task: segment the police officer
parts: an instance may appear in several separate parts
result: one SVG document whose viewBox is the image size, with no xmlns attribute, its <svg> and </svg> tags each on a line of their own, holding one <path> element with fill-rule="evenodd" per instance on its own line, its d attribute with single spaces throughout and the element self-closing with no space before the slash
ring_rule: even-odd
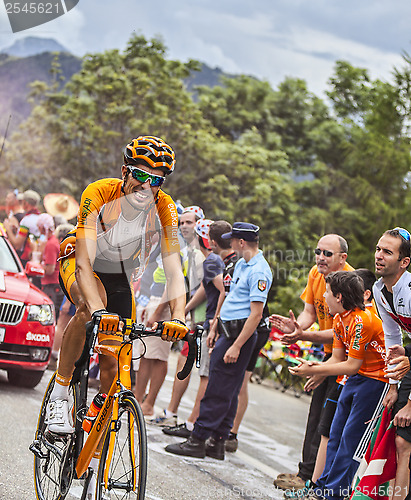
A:
<svg viewBox="0 0 411 500">
<path fill-rule="evenodd" d="M 242 222 L 235 222 L 231 232 L 222 235 L 223 240 L 231 238 L 232 249 L 241 257 L 235 267 L 230 290 L 221 309 L 219 321 L 219 335 L 210 359 L 210 372 L 208 385 L 200 406 L 200 413 L 190 437 L 184 442 L 166 446 L 166 451 L 179 455 L 203 458 L 207 455 L 220 460 L 224 460 L 224 444 L 232 427 L 237 408 L 238 396 L 256 340 L 256 329 L 261 319 L 263 310 L 272 281 L 272 273 L 268 264 L 258 246 L 259 234 L 259 227 L 253 224 Z M 214 345 L 215 335 L 211 330 L 207 341 L 210 347 Z"/>
</svg>

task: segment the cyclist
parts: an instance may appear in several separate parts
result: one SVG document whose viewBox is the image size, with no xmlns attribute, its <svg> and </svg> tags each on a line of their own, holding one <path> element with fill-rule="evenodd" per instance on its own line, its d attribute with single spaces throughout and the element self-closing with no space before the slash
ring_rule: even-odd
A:
<svg viewBox="0 0 411 500">
<path fill-rule="evenodd" d="M 121 170 L 121 179 L 107 178 L 91 183 L 82 194 L 77 225 L 61 243 L 60 258 L 60 283 L 66 296 L 76 307 L 76 313 L 65 329 L 55 383 L 47 410 L 47 420 L 49 431 L 64 434 L 73 432 L 68 409 L 68 389 L 76 360 L 80 357 L 85 339 L 85 323 L 91 319 L 99 318 L 99 330 L 104 331 L 118 331 L 119 317 L 134 318 L 135 307 L 130 283 L 132 274 L 137 271 L 141 274 L 148 259 L 158 220 L 161 228 L 161 248 L 172 320 L 165 323 L 163 340 L 176 341 L 189 332 L 184 322 L 185 294 L 184 279 L 180 262 L 180 249 L 177 236 L 178 228 L 178 217 L 174 200 L 160 188 L 167 176 L 174 170 L 175 160 L 174 150 L 161 139 L 153 136 L 139 136 L 127 145 L 124 152 L 124 163 Z M 116 373 L 116 364 L 113 358 L 100 355 L 101 383 L 101 393 L 107 392 Z"/>
</svg>

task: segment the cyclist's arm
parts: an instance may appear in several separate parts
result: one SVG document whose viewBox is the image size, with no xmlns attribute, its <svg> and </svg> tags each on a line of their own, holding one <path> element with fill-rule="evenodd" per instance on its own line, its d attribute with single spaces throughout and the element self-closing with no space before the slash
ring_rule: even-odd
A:
<svg viewBox="0 0 411 500">
<path fill-rule="evenodd" d="M 98 288 L 97 281 L 94 275 L 92 267 L 96 252 L 96 241 L 86 238 L 77 238 L 76 243 L 76 252 L 75 256 L 76 260 L 76 267 L 75 274 L 77 282 L 86 305 L 91 315 L 95 311 L 105 309 L 105 305 L 102 301 Z"/>
</svg>

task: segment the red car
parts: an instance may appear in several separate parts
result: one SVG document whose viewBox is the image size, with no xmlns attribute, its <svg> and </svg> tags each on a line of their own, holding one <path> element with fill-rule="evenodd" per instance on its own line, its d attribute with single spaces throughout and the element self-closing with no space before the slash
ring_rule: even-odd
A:
<svg viewBox="0 0 411 500">
<path fill-rule="evenodd" d="M 55 332 L 55 315 L 54 306 L 50 298 L 30 282 L 28 276 L 37 276 L 41 274 L 41 268 L 28 264 L 25 271 L 14 249 L 8 240 L 4 231 L 0 224 L 0 369 L 7 370 L 9 382 L 14 385 L 31 388 L 35 387 L 40 381 L 49 363 Z"/>
</svg>

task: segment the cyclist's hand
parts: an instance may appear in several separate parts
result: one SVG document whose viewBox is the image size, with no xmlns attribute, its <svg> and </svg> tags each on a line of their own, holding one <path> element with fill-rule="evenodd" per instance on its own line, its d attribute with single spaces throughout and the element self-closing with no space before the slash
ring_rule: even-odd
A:
<svg viewBox="0 0 411 500">
<path fill-rule="evenodd" d="M 169 321 L 164 321 L 163 326 L 162 338 L 163 340 L 175 342 L 185 337 L 185 335 L 189 332 L 189 328 L 185 325 L 183 321 L 176 319 Z"/>
<path fill-rule="evenodd" d="M 114 313 L 109 313 L 104 309 L 93 312 L 92 317 L 93 321 L 97 321 L 97 318 L 99 318 L 99 330 L 105 332 L 114 332 L 118 331 L 119 327 L 119 323 L 120 319 L 118 314 Z"/>
</svg>

